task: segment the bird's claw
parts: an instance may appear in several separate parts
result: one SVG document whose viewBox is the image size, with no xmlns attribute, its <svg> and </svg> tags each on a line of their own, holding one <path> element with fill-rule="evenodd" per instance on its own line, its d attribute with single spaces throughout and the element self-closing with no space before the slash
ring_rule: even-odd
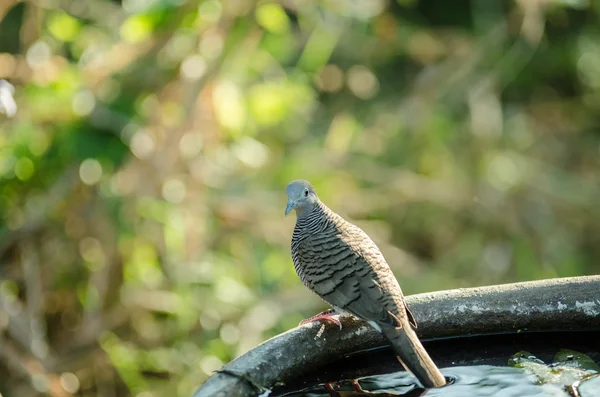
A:
<svg viewBox="0 0 600 397">
<path fill-rule="evenodd" d="M 301 321 L 299 325 L 302 325 L 320 320 L 328 321 L 333 323 L 337 325 L 341 331 L 342 325 L 339 319 L 332 317 L 336 313 L 334 309 L 331 309 L 320 313 L 316 315 Z"/>
<path fill-rule="evenodd" d="M 340 396 L 336 389 L 337 388 L 339 389 L 342 385 L 343 381 L 339 381 L 335 382 L 330 382 L 326 383 L 323 385 L 326 391 L 333 397 Z M 357 393 L 368 393 L 368 392 L 364 390 L 356 379 L 350 379 L 349 381 L 351 385 L 353 390 Z"/>
</svg>

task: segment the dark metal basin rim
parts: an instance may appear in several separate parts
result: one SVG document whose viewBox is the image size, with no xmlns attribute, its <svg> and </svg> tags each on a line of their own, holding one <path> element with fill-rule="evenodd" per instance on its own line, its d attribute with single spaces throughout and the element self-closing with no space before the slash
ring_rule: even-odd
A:
<svg viewBox="0 0 600 397">
<path fill-rule="evenodd" d="M 421 338 L 432 339 L 476 335 L 522 332 L 557 331 L 588 331 L 600 329 L 600 276 L 584 276 L 435 292 L 408 296 L 406 300 L 416 318 L 419 325 L 417 332 Z M 210 377 L 195 393 L 195 397 L 221 396 L 226 397 L 257 396 L 280 382 L 287 382 L 299 377 L 317 366 L 333 361 L 351 353 L 385 345 L 386 341 L 374 330 L 364 322 L 345 316 L 342 320 L 343 327 L 341 331 L 333 324 L 312 323 L 296 328 L 272 338 L 229 363 L 219 372 Z"/>
</svg>

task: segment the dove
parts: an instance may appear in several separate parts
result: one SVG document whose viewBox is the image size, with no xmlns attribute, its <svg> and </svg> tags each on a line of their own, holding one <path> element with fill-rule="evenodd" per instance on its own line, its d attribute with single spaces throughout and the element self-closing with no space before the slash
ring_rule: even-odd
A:
<svg viewBox="0 0 600 397">
<path fill-rule="evenodd" d="M 305 180 L 293 180 L 286 188 L 287 201 L 286 216 L 294 209 L 296 216 L 296 224 L 292 235 L 291 254 L 295 269 L 303 284 L 334 308 L 304 321 L 326 320 L 341 324 L 333 315 L 352 315 L 367 322 L 388 340 L 401 364 L 418 379 L 425 388 L 438 387 L 446 385 L 446 380 L 426 351 L 415 333 L 416 323 L 406 304 L 399 284 L 379 248 L 363 230 L 344 219 L 329 208 L 320 200 L 312 184 Z"/>
</svg>

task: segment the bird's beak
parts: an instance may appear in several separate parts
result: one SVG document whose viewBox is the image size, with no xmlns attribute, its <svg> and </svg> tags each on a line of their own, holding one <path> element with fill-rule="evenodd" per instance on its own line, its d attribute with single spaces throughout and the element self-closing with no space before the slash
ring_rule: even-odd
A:
<svg viewBox="0 0 600 397">
<path fill-rule="evenodd" d="M 295 202 L 291 200 L 288 200 L 286 209 L 285 212 L 286 217 L 291 211 L 294 207 L 295 206 Z"/>
</svg>

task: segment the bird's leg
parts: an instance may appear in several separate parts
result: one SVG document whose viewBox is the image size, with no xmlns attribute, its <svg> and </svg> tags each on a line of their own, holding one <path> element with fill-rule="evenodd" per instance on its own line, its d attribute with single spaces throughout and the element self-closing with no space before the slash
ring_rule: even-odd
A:
<svg viewBox="0 0 600 397">
<path fill-rule="evenodd" d="M 324 386 L 325 390 L 329 393 L 331 397 L 336 397 L 341 395 L 335 390 L 334 385 L 336 383 L 326 383 L 322 386 Z"/>
<path fill-rule="evenodd" d="M 365 393 L 365 391 L 360 385 L 357 379 L 351 379 L 350 382 L 354 391 L 358 393 Z"/>
<path fill-rule="evenodd" d="M 332 382 L 326 383 L 323 385 L 326 391 L 333 397 L 340 396 L 340 393 L 336 391 L 335 387 L 340 387 L 342 383 L 342 381 L 337 381 L 339 382 Z M 353 379 L 349 380 L 349 381 L 353 389 L 356 393 L 360 393 L 364 394 L 368 392 L 363 389 L 358 382 L 358 380 Z"/>
<path fill-rule="evenodd" d="M 339 328 L 342 329 L 342 325 L 340 321 L 338 319 L 331 317 L 336 314 L 336 313 L 335 309 L 329 309 L 331 310 L 324 311 L 316 315 L 301 321 L 299 325 L 302 325 L 320 320 L 328 321 L 338 325 Z"/>
</svg>

